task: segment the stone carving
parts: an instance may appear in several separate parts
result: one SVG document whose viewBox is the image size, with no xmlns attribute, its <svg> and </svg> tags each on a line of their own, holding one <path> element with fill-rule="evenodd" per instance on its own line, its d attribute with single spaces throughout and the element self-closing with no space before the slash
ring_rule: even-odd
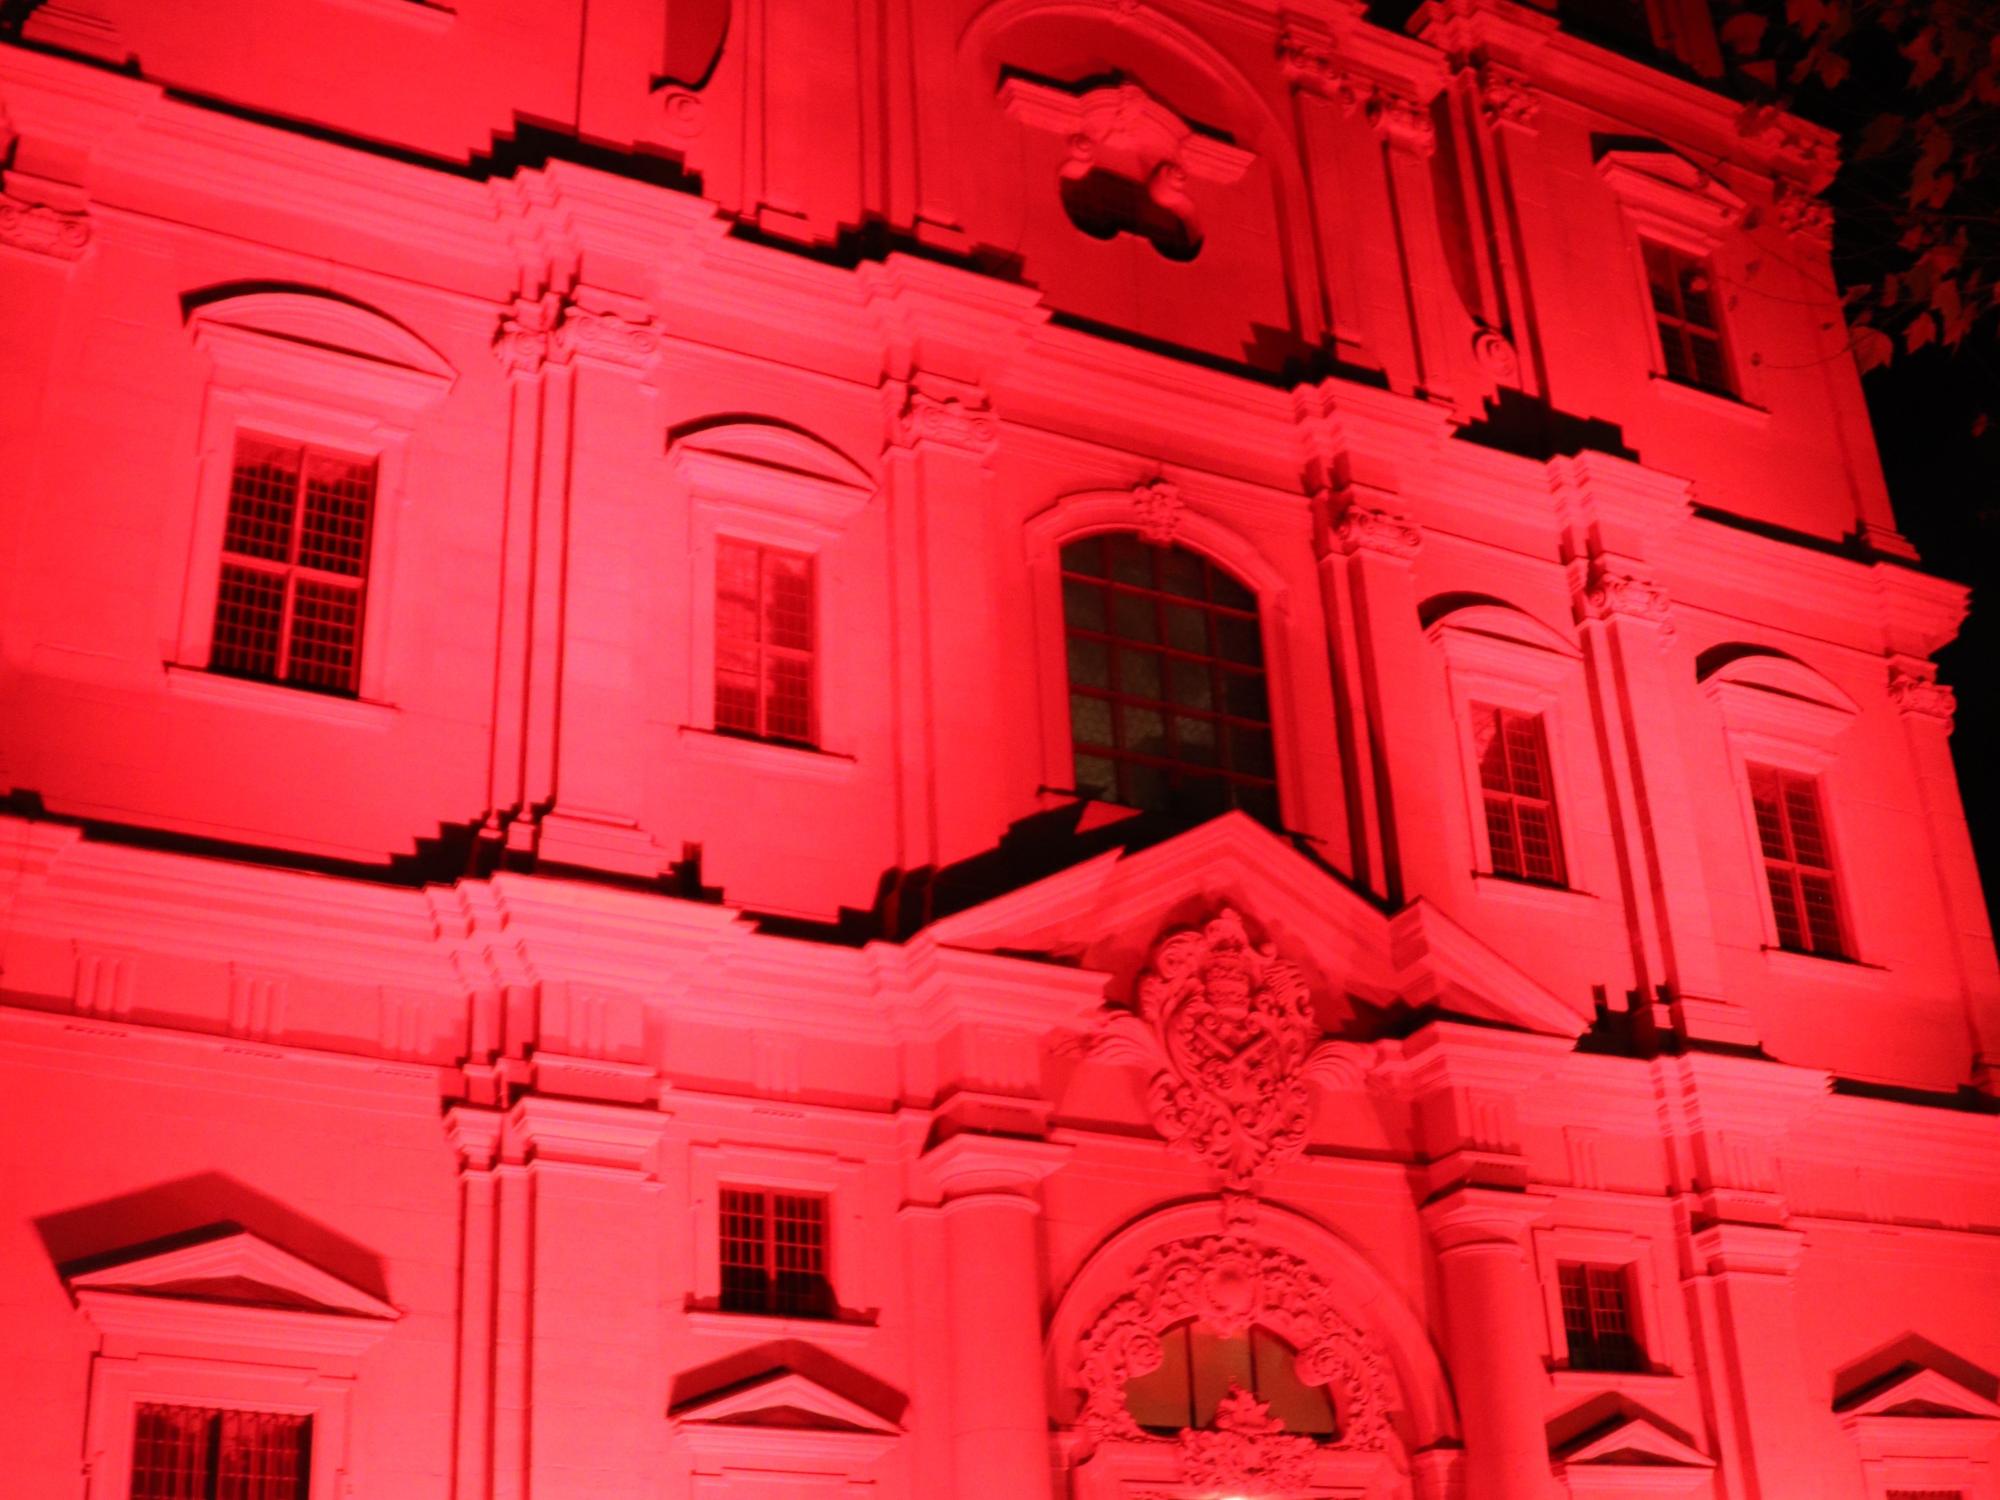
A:
<svg viewBox="0 0 2000 1500">
<path fill-rule="evenodd" d="M 1204 1492 L 1232 1496 L 1285 1494 L 1308 1488 L 1318 1445 L 1311 1437 L 1285 1434 L 1282 1421 L 1270 1416 L 1268 1405 L 1234 1385 L 1218 1403 L 1214 1429 L 1183 1429 L 1178 1436 L 1186 1482 Z"/>
<path fill-rule="evenodd" d="M 893 441 L 906 446 L 922 442 L 932 442 L 974 453 L 989 452 L 998 439 L 998 424 L 984 396 L 967 388 L 963 393 L 945 393 L 923 390 L 912 384 L 894 424 Z"/>
<path fill-rule="evenodd" d="M 1185 507 L 1176 486 L 1163 478 L 1136 485 L 1132 491 L 1137 530 L 1143 539 L 1155 546 L 1171 546 L 1175 540 Z"/>
<path fill-rule="evenodd" d="M 1780 165 L 1789 169 L 1811 194 L 1821 191 L 1832 181 L 1840 165 L 1838 137 L 1832 132 L 1808 123 L 1776 107 L 1767 105 L 1748 106 L 1737 119 L 1739 133 L 1747 140 L 1761 146 L 1780 158 Z"/>
<path fill-rule="evenodd" d="M 1401 559 L 1414 558 L 1421 545 L 1422 536 L 1417 526 L 1406 518 L 1387 511 L 1351 503 L 1334 520 L 1334 532 L 1341 551 L 1350 555 L 1359 551 L 1370 551 Z"/>
<path fill-rule="evenodd" d="M 1573 565 L 1581 574 L 1581 582 L 1576 591 L 1578 611 L 1583 618 L 1600 620 L 1621 617 L 1643 620 L 1659 626 L 1663 635 L 1672 635 L 1672 627 L 1669 598 L 1664 589 L 1650 579 L 1619 568 L 1600 557 L 1591 559 L 1587 565 Z"/>
<path fill-rule="evenodd" d="M 584 355 L 635 367 L 647 362 L 658 353 L 658 332 L 651 324 L 571 305 L 566 307 L 555 331 L 556 349 L 564 355 Z"/>
<path fill-rule="evenodd" d="M 494 355 L 509 374 L 525 376 L 537 373 L 550 355 L 550 325 L 555 315 L 550 298 L 537 301 L 518 300 L 513 312 L 501 317 L 493 342 Z"/>
<path fill-rule="evenodd" d="M 1389 144 L 1422 157 L 1429 157 L 1436 148 L 1436 128 L 1429 105 L 1413 98 L 1378 91 L 1368 102 L 1369 117 L 1379 136 Z"/>
<path fill-rule="evenodd" d="M 68 260 L 79 259 L 88 246 L 91 231 L 88 217 L 82 213 L 65 212 L 43 204 L 33 203 L 0 193 L 0 244 Z"/>
<path fill-rule="evenodd" d="M 1226 1339 L 1260 1326 L 1297 1349 L 1295 1369 L 1303 1383 L 1329 1387 L 1339 1426 L 1336 1450 L 1378 1452 L 1391 1447 L 1392 1376 L 1386 1358 L 1361 1330 L 1337 1310 L 1330 1285 L 1301 1257 L 1233 1234 L 1171 1242 L 1156 1249 L 1134 1273 L 1132 1289 L 1105 1309 L 1079 1343 L 1078 1378 L 1086 1399 L 1079 1421 L 1091 1440 L 1147 1441 L 1126 1406 L 1125 1385 L 1161 1366 L 1163 1333 L 1190 1319 Z M 1236 1442 L 1196 1439 L 1197 1463 L 1230 1461 L 1230 1454 L 1275 1465 L 1289 1463 L 1292 1450 L 1273 1447 L 1270 1430 L 1245 1431 L 1268 1414 L 1253 1400 L 1230 1411 Z M 1219 1410 L 1215 1438 L 1228 1433 Z"/>
<path fill-rule="evenodd" d="M 1532 126 L 1539 111 L 1539 101 L 1525 74 L 1489 61 L 1477 65 L 1478 96 L 1482 115 L 1491 124 L 1506 124 L 1524 127 Z"/>
<path fill-rule="evenodd" d="M 1899 713 L 1938 719 L 1949 727 L 1955 718 L 1955 695 L 1951 687 L 1938 683 L 1930 673 L 1892 665 L 1889 674 L 1889 693 Z"/>
<path fill-rule="evenodd" d="M 1502 385 L 1516 388 L 1520 380 L 1520 364 L 1518 354 L 1512 342 L 1504 334 L 1492 329 L 1482 328 L 1474 335 L 1473 348 L 1475 358 L 1483 369 Z"/>
</svg>

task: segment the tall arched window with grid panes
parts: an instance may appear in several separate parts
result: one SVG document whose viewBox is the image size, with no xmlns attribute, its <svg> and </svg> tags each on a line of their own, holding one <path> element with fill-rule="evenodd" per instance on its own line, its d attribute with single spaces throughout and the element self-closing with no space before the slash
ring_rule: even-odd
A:
<svg viewBox="0 0 2000 1500">
<path fill-rule="evenodd" d="M 1204 818 L 1235 807 L 1273 826 L 1280 818 L 1268 682 L 1257 598 L 1251 589 L 1213 561 L 1184 547 L 1152 545 L 1133 533 L 1108 532 L 1071 540 L 1060 549 L 1074 775 L 1080 793 L 1138 808 Z"/>
</svg>

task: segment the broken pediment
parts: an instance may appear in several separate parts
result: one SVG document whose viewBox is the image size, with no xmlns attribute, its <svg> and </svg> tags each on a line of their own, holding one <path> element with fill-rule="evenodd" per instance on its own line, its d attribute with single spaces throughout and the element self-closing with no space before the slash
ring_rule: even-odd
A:
<svg viewBox="0 0 2000 1500">
<path fill-rule="evenodd" d="M 1598 174 L 1644 231 L 1679 239 L 1711 240 L 1725 229 L 1743 223 L 1748 211 L 1748 202 L 1699 165 L 1655 142 L 1604 145 L 1597 157 Z"/>
<path fill-rule="evenodd" d="M 1392 916 L 1245 814 L 1232 812 L 1137 852 L 1114 848 L 1020 888 L 931 923 L 923 937 L 940 947 L 995 953 L 1038 953 L 1112 975 L 1112 994 L 1133 999 L 1156 945 L 1169 932 L 1210 922 L 1225 908 L 1240 914 L 1256 944 L 1302 971 L 1320 1029 L 1336 1035 L 1365 1036 L 1368 1025 L 1359 1014 L 1431 1007 L 1456 1015 L 1553 1036 L 1576 1037 L 1586 1029 L 1590 1018 L 1560 1000 L 1427 901 L 1419 900 Z"/>
</svg>

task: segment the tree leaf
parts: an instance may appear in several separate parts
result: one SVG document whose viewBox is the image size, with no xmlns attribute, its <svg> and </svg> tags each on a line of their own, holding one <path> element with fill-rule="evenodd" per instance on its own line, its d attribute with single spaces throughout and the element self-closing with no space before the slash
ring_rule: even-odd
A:
<svg viewBox="0 0 2000 1500">
<path fill-rule="evenodd" d="M 1906 353 L 1913 353 L 1935 340 L 1936 328 L 1932 314 L 1927 311 L 1918 314 L 1904 331 L 1904 349 Z"/>
<path fill-rule="evenodd" d="M 1741 72 L 1767 90 L 1775 90 L 1777 86 L 1777 65 L 1773 60 L 1765 59 L 1743 65 Z"/>
<path fill-rule="evenodd" d="M 1766 17 L 1748 12 L 1742 12 L 1732 17 L 1720 29 L 1721 40 L 1739 57 L 1752 57 L 1759 51 L 1769 24 Z"/>
<path fill-rule="evenodd" d="M 1939 73 L 1943 61 L 1936 50 L 1937 28 L 1933 25 L 1926 25 L 1920 29 L 1912 39 L 1898 49 L 1912 66 L 1908 82 L 1911 89 L 1920 89 Z"/>
</svg>

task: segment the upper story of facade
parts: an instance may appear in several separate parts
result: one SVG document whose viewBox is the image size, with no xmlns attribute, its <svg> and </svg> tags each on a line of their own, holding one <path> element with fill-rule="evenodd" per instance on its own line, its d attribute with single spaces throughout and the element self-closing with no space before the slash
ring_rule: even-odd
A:
<svg viewBox="0 0 2000 1500">
<path fill-rule="evenodd" d="M 836 8 L 736 7 L 693 67 L 652 8 L 592 6 L 582 63 L 500 8 L 351 0 L 182 35 L 159 7 L 39 7 L 0 62 L 6 157 L 0 320 L 23 399 L 1 405 L 0 791 L 73 824 L 381 875 L 460 873 L 469 855 L 636 881 L 834 930 L 850 909 L 895 933 L 989 893 L 992 850 L 1016 877 L 1233 806 L 1285 833 L 1339 882 L 1389 912 L 1424 902 L 1584 1025 L 1601 1007 L 1855 1077 L 1948 1091 L 2000 1050 L 2000 983 L 1945 746 L 1950 706 L 1927 661 L 1958 625 L 1964 594 L 1918 570 L 1893 531 L 1810 204 L 1827 143 L 1577 37 L 1519 4 L 1425 9 L 1405 36 L 1342 9 L 1298 15 L 1134 7 L 869 10 L 846 46 Z M 529 124 L 612 150 L 602 162 L 494 163 L 492 141 Z M 568 98 L 521 103 L 552 67 Z M 1056 852 L 1010 858 L 1053 823 Z M 616 15 L 630 49 L 593 49 Z"/>
</svg>

